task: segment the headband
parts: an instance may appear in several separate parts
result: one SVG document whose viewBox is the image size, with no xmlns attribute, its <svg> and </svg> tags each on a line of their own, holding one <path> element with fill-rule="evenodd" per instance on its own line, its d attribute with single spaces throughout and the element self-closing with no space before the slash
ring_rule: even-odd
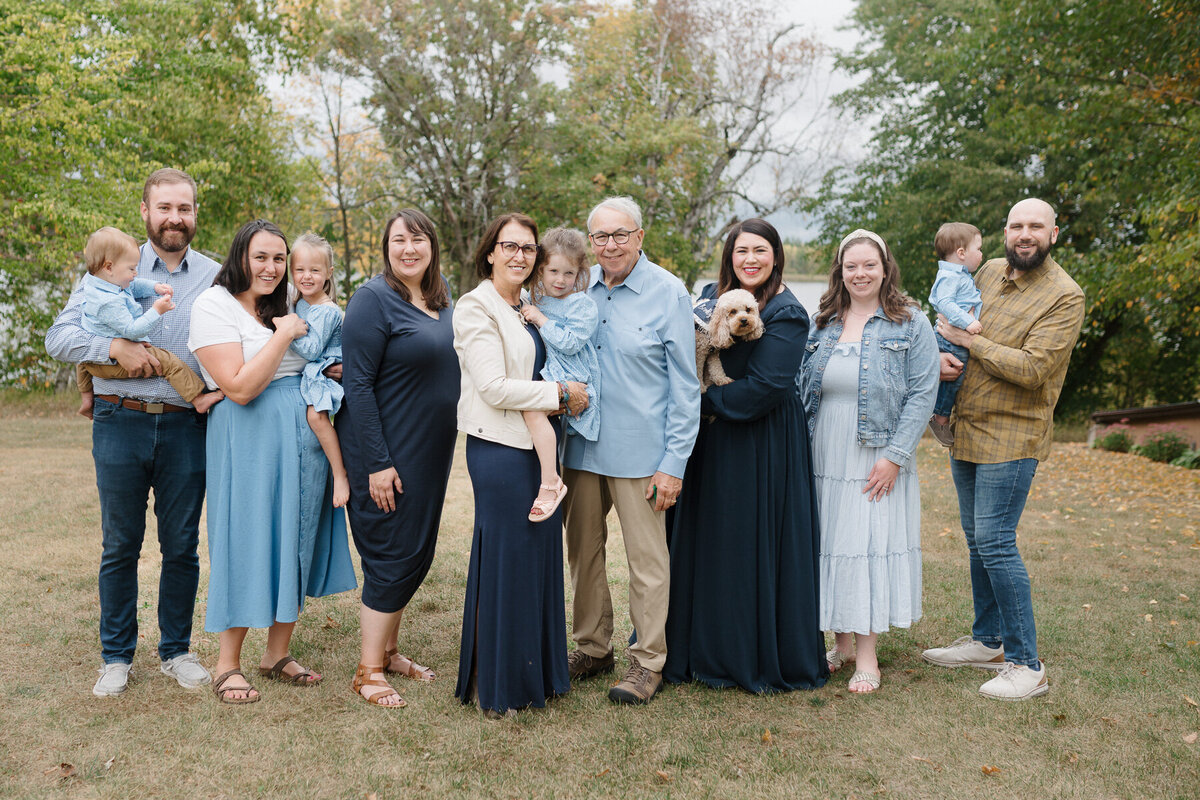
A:
<svg viewBox="0 0 1200 800">
<path fill-rule="evenodd" d="M 879 245 L 884 256 L 886 258 L 888 251 L 887 245 L 879 235 L 873 232 L 863 229 L 856 229 L 842 239 L 837 252 L 837 260 L 840 261 L 844 250 L 849 242 L 855 239 L 863 238 L 867 238 L 872 240 Z"/>
</svg>

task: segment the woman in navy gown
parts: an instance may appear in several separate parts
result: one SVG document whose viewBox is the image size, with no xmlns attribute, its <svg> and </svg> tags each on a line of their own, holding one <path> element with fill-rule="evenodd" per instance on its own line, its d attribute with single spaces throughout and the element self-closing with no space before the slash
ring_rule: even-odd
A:
<svg viewBox="0 0 1200 800">
<path fill-rule="evenodd" d="M 823 638 L 818 626 L 818 529 L 807 427 L 795 380 L 808 338 L 808 314 L 782 282 L 784 255 L 778 232 L 764 220 L 750 219 L 734 227 L 725 241 L 717 287 L 704 292 L 708 299 L 737 287 L 752 292 L 758 301 L 765 331 L 760 339 L 736 343 L 720 356 L 732 384 L 709 387 L 702 397 L 702 414 L 715 420 L 703 422 L 688 465 L 670 536 L 671 585 L 664 678 L 671 682 L 694 680 L 716 687 L 739 686 L 756 694 L 819 687 L 828 677 Z"/>
<path fill-rule="evenodd" d="M 458 410 L 459 428 L 468 434 L 466 456 L 475 499 L 475 520 L 467 583 L 456 696 L 464 703 L 476 702 L 485 715 L 496 719 L 530 706 L 544 707 L 546 699 L 569 690 L 564 600 L 561 510 L 536 523 L 529 520 L 529 498 L 536 496 L 540 480 L 539 464 L 521 410 L 556 410 L 564 400 L 574 414 L 587 405 L 586 386 L 578 383 L 557 384 L 539 379 L 545 353 L 539 333 L 520 313 L 522 287 L 529 283 L 544 255 L 537 243 L 537 223 L 523 214 L 504 214 L 490 224 L 476 252 L 475 263 L 481 283 L 458 301 L 454 321 L 454 344 L 461 363 L 462 387 Z"/>
<path fill-rule="evenodd" d="M 456 437 L 455 414 L 460 376 L 453 345 L 452 313 L 448 287 L 439 270 L 439 245 L 432 221 L 417 209 L 403 209 L 387 222 L 383 239 L 384 272 L 361 285 L 349 301 L 343 325 L 345 403 L 335 421 L 351 488 L 348 510 L 353 538 L 361 558 L 364 577 L 360 613 L 362 651 L 352 689 L 371 704 L 402 707 L 405 700 L 385 681 L 388 671 L 426 682 L 434 679 L 433 671 L 398 653 L 398 632 L 403 612 L 432 565 Z"/>
</svg>

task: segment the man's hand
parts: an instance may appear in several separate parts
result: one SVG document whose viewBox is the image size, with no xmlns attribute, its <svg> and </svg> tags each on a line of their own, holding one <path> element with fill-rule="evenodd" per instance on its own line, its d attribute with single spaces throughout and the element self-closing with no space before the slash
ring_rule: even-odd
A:
<svg viewBox="0 0 1200 800">
<path fill-rule="evenodd" d="M 950 324 L 944 316 L 939 314 L 937 319 L 936 332 L 949 342 L 956 345 L 969 349 L 976 334 L 974 334 Z"/>
<path fill-rule="evenodd" d="M 132 377 L 149 377 L 162 374 L 161 364 L 149 349 L 149 344 L 114 337 L 110 345 L 109 355 Z"/>
<path fill-rule="evenodd" d="M 646 499 L 654 501 L 655 511 L 663 511 L 670 507 L 675 505 L 682 488 L 682 479 L 657 471 L 650 479 L 645 495 Z"/>
<path fill-rule="evenodd" d="M 341 382 L 343 375 L 343 364 L 340 362 L 328 366 L 323 372 L 324 375 L 334 381 Z"/>
<path fill-rule="evenodd" d="M 943 352 L 939 352 L 940 364 L 940 381 L 955 381 L 963 371 L 963 365 L 961 361 L 951 353 Z"/>
<path fill-rule="evenodd" d="M 573 416 L 577 416 L 588 408 L 589 402 L 586 388 L 586 384 L 574 381 L 568 381 L 566 384 L 568 394 L 567 403 L 567 411 Z"/>
</svg>

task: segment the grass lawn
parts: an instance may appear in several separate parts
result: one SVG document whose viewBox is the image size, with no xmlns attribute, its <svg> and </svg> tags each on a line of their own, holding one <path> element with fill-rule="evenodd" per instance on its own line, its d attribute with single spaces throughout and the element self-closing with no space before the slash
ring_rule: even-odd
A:
<svg viewBox="0 0 1200 800">
<path fill-rule="evenodd" d="M 583 683 L 542 710 L 522 712 L 513 721 L 488 722 L 453 699 L 472 512 L 471 492 L 461 452 L 455 462 L 436 560 L 401 629 L 401 648 L 438 671 L 434 684 L 395 681 L 410 705 L 399 712 L 370 707 L 348 691 L 358 652 L 356 593 L 310 601 L 294 639 L 294 656 L 327 676 L 319 688 L 299 689 L 256 680 L 264 700 L 248 707 L 221 706 L 207 690 L 185 692 L 158 670 L 155 608 L 158 558 L 151 516 L 139 574 L 141 638 L 130 689 L 118 699 L 92 697 L 98 657 L 96 574 L 100 550 L 99 515 L 87 422 L 66 412 L 75 398 L 26 403 L 9 397 L 0 402 L 0 797 L 364 798 L 471 797 L 857 797 L 1196 798 L 1200 785 L 1200 474 L 1127 455 L 1092 451 L 1077 443 L 1059 444 L 1036 478 L 1019 537 L 1032 578 L 1040 645 L 1053 688 L 1046 698 L 1011 704 L 983 700 L 976 689 L 991 673 L 943 669 L 922 663 L 919 651 L 968 633 L 971 616 L 965 549 L 945 453 L 927 439 L 920 451 L 924 517 L 925 617 L 911 630 L 895 630 L 881 638 L 883 689 L 869 697 L 849 694 L 846 669 L 821 690 L 765 697 L 688 685 L 669 687 L 645 709 L 610 706 L 604 677 Z M 624 554 L 617 534 L 609 551 L 619 638 L 629 635 Z M 210 667 L 216 657 L 216 636 L 202 632 L 208 561 L 201 534 L 201 579 L 193 648 Z M 247 672 L 257 664 L 265 635 L 255 630 L 246 642 Z"/>
</svg>

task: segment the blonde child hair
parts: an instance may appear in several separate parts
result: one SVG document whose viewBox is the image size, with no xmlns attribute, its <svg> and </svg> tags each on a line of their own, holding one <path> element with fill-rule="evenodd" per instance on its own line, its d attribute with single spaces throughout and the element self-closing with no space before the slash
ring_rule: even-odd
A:
<svg viewBox="0 0 1200 800">
<path fill-rule="evenodd" d="M 85 265 L 89 274 L 95 275 L 108 263 L 113 263 L 117 257 L 130 249 L 138 251 L 138 243 L 133 237 L 111 226 L 104 226 L 90 235 L 85 246 L 84 253 Z"/>
<path fill-rule="evenodd" d="M 302 246 L 308 247 L 321 255 L 324 259 L 328 269 L 328 274 L 322 289 L 330 300 L 335 300 L 336 286 L 333 277 L 335 267 L 334 262 L 334 252 L 332 247 L 324 237 L 310 231 L 302 234 L 293 241 L 292 248 L 293 255 L 298 248 Z"/>
</svg>

